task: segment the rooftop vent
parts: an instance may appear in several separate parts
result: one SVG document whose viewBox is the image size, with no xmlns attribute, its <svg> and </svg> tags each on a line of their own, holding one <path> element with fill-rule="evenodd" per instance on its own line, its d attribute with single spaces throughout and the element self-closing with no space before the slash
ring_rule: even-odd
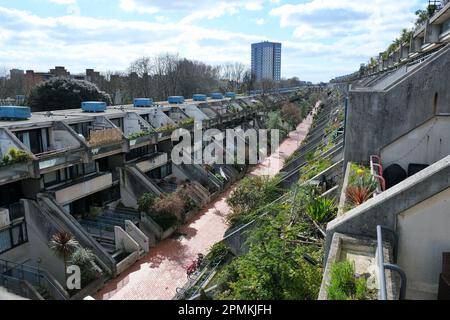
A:
<svg viewBox="0 0 450 320">
<path fill-rule="evenodd" d="M 171 104 L 183 104 L 184 102 L 184 97 L 182 96 L 170 96 L 168 99 L 168 103 Z"/>
<path fill-rule="evenodd" d="M 0 118 L 3 119 L 18 120 L 22 120 L 31 118 L 31 111 L 29 107 L 19 106 L 0 106 Z"/>
<path fill-rule="evenodd" d="M 148 98 L 137 98 L 135 99 L 134 100 L 134 107 L 149 107 L 153 106 L 153 100 Z"/>
<path fill-rule="evenodd" d="M 82 111 L 87 112 L 105 112 L 106 110 L 106 103 L 104 102 L 82 102 Z"/>
<path fill-rule="evenodd" d="M 194 94 L 193 96 L 193 100 L 196 101 L 205 101 L 207 100 L 207 96 L 203 94 Z"/>
<path fill-rule="evenodd" d="M 223 94 L 221 93 L 212 93 L 211 96 L 212 99 L 217 100 L 223 99 Z"/>
</svg>

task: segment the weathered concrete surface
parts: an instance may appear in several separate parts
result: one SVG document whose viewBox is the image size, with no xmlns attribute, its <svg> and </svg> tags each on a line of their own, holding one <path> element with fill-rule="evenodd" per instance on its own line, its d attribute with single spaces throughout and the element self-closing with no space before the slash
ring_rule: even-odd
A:
<svg viewBox="0 0 450 320">
<path fill-rule="evenodd" d="M 367 163 L 371 154 L 379 154 L 382 148 L 433 117 L 435 114 L 450 113 L 450 63 L 450 46 L 425 62 L 392 86 L 384 91 L 364 90 L 350 90 L 346 126 L 345 164 L 349 161 Z"/>
<path fill-rule="evenodd" d="M 327 293 L 331 278 L 331 269 L 334 263 L 348 260 L 355 263 L 355 272 L 361 274 L 370 273 L 371 277 L 368 281 L 371 287 L 378 287 L 377 252 L 377 243 L 374 239 L 363 237 L 353 237 L 344 235 L 339 233 L 335 233 L 333 239 L 325 268 L 318 300 L 327 300 Z M 391 271 L 386 271 L 386 279 L 388 295 L 388 300 L 392 300 L 396 296 L 396 292 Z M 392 263 L 393 259 L 393 254 L 391 245 L 386 241 L 383 248 L 384 258 L 385 263 Z"/>
<path fill-rule="evenodd" d="M 442 191 L 446 189 L 450 186 L 450 155 L 444 159 L 436 163 L 363 204 L 330 222 L 327 227 L 326 236 L 325 258 L 327 258 L 333 236 L 336 232 L 344 234 L 372 237 L 376 238 L 376 225 L 382 225 L 395 229 L 397 222 L 397 215 L 403 212 Z"/>
</svg>

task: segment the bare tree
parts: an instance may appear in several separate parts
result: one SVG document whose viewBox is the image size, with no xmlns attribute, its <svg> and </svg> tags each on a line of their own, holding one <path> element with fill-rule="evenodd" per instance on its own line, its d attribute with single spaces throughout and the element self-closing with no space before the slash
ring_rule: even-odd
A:
<svg viewBox="0 0 450 320">
<path fill-rule="evenodd" d="M 220 72 L 221 78 L 225 83 L 225 91 L 238 91 L 239 87 L 243 82 L 246 74 L 247 68 L 244 64 L 237 62 L 233 63 L 226 63 L 220 67 L 221 73 Z"/>
<path fill-rule="evenodd" d="M 0 67 L 0 99 L 6 98 L 7 96 L 7 85 L 8 77 L 7 68 L 5 67 Z"/>
</svg>

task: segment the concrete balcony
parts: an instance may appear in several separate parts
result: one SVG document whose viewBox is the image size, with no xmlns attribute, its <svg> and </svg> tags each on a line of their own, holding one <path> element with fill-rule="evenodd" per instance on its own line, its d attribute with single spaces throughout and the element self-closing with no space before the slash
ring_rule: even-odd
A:
<svg viewBox="0 0 450 320">
<path fill-rule="evenodd" d="M 19 141 L 15 135 L 11 133 L 8 129 L 0 128 L 0 185 L 13 182 L 19 180 L 36 176 L 35 166 L 33 161 L 38 159 L 35 156 L 28 152 L 25 146 Z M 29 153 L 29 159 L 25 161 L 19 161 L 16 159 L 12 159 L 9 154 L 11 149 Z M 7 161 L 2 160 L 4 157 L 8 159 Z"/>
<path fill-rule="evenodd" d="M 77 180 L 68 185 L 62 186 L 55 189 L 51 190 L 53 194 L 54 193 L 56 201 L 61 205 L 65 205 L 74 201 L 103 190 L 109 188 L 113 185 L 113 178 L 111 173 L 99 174 L 101 175 L 88 176 L 80 180 Z"/>
<path fill-rule="evenodd" d="M 66 167 L 70 165 L 86 162 L 88 155 L 88 147 L 85 142 L 72 129 L 62 122 L 54 122 L 50 128 L 49 147 L 43 152 L 35 155 L 38 160 L 38 165 L 40 174 L 43 174 Z"/>
<path fill-rule="evenodd" d="M 116 128 L 107 128 L 100 130 L 92 131 L 90 135 L 90 139 L 88 140 L 88 144 L 91 148 L 90 152 L 93 159 L 101 158 L 113 155 L 118 153 L 127 152 L 128 146 L 128 142 L 123 135 L 120 129 Z"/>
<path fill-rule="evenodd" d="M 168 163 L 168 157 L 166 153 L 156 153 L 152 155 L 151 155 L 144 160 L 142 161 L 136 162 L 136 165 L 139 170 L 145 173 L 162 166 Z"/>
<path fill-rule="evenodd" d="M 134 139 L 130 139 L 129 142 L 130 148 L 131 150 L 151 144 L 156 144 L 158 139 L 158 134 L 153 132 Z"/>
<path fill-rule="evenodd" d="M 124 119 L 124 135 L 128 138 L 129 142 L 130 149 L 134 149 L 145 146 L 151 144 L 155 144 L 157 141 L 156 135 L 152 126 L 146 121 L 136 113 L 128 113 Z"/>
</svg>

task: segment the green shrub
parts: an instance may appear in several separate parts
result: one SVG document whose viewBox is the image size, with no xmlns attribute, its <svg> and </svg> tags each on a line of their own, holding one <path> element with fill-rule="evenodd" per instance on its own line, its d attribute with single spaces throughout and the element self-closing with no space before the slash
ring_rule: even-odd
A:
<svg viewBox="0 0 450 320">
<path fill-rule="evenodd" d="M 165 125 L 155 129 L 156 132 L 160 132 L 173 131 L 177 129 L 177 125 L 167 124 Z"/>
<path fill-rule="evenodd" d="M 155 196 L 149 193 L 144 193 L 138 200 L 138 210 L 141 212 L 149 213 L 151 210 L 155 202 Z"/>
<path fill-rule="evenodd" d="M 70 264 L 75 265 L 79 267 L 81 272 L 81 282 L 83 288 L 94 280 L 95 280 L 98 274 L 93 264 L 95 260 L 95 256 L 90 250 L 80 247 L 71 255 Z"/>
<path fill-rule="evenodd" d="M 5 165 L 9 164 L 22 163 L 27 162 L 32 159 L 32 156 L 27 152 L 23 150 L 18 149 L 14 147 L 11 147 L 8 151 L 2 158 L 1 164 Z"/>
<path fill-rule="evenodd" d="M 311 200 L 306 206 L 306 213 L 315 221 L 320 224 L 324 224 L 330 222 L 335 217 L 337 209 L 335 199 L 324 197 L 318 197 Z"/>
<path fill-rule="evenodd" d="M 231 208 L 231 212 L 227 218 L 228 222 L 231 226 L 241 223 L 249 222 L 252 218 L 251 212 L 261 208 L 275 200 L 280 196 L 282 190 L 278 185 L 279 181 L 279 177 L 273 178 L 262 177 L 258 176 L 259 177 L 248 177 L 243 179 L 238 186 L 232 193 L 226 201 Z"/>
<path fill-rule="evenodd" d="M 208 255 L 207 253 L 206 259 L 209 261 L 215 261 L 220 258 L 222 258 L 229 254 L 230 252 L 230 248 L 225 244 L 226 243 L 221 242 L 214 244 L 210 249 Z"/>
<path fill-rule="evenodd" d="M 178 121 L 178 125 L 183 126 L 187 126 L 191 125 L 195 123 L 195 118 L 185 118 L 187 119 L 183 119 Z"/>
<path fill-rule="evenodd" d="M 142 132 L 137 132 L 129 135 L 128 138 L 130 140 L 135 140 L 141 137 L 147 136 L 151 134 L 151 132 L 149 131 L 140 131 Z"/>
<path fill-rule="evenodd" d="M 354 264 L 348 261 L 343 261 L 334 264 L 331 269 L 330 284 L 328 287 L 328 300 L 367 300 L 371 298 L 367 287 L 367 279 L 363 276 L 356 276 L 355 271 Z"/>
</svg>

